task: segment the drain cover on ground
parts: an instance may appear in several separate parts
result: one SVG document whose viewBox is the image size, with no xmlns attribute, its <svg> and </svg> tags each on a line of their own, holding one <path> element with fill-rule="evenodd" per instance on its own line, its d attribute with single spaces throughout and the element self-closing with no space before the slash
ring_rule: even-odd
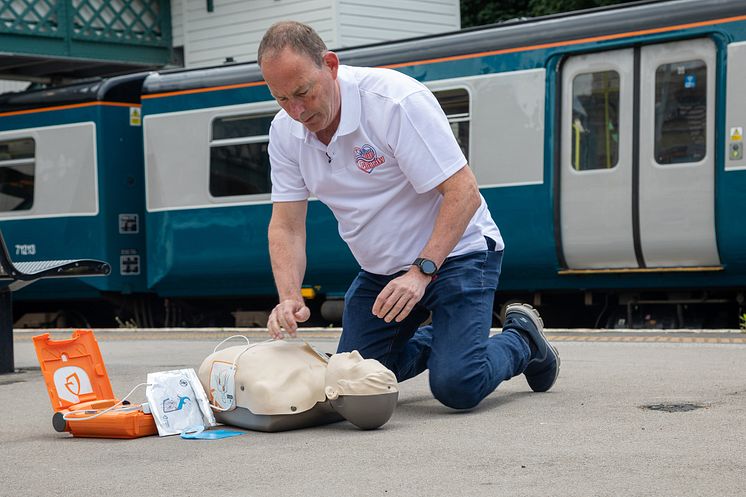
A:
<svg viewBox="0 0 746 497">
<path fill-rule="evenodd" d="M 671 412 L 683 412 L 692 411 L 698 409 L 705 408 L 706 406 L 701 404 L 689 403 L 663 403 L 659 404 L 642 405 L 641 408 L 656 411 Z"/>
</svg>

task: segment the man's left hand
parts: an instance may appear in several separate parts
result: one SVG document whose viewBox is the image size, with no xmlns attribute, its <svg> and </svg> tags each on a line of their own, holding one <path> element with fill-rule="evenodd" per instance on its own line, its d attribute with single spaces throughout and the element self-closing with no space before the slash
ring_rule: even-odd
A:
<svg viewBox="0 0 746 497">
<path fill-rule="evenodd" d="M 432 278 L 424 274 L 417 268 L 413 268 L 403 275 L 390 281 L 379 294 L 373 306 L 372 310 L 373 314 L 389 323 L 393 320 L 400 322 L 404 320 L 410 313 L 414 307 L 422 298 L 428 285 Z"/>
</svg>

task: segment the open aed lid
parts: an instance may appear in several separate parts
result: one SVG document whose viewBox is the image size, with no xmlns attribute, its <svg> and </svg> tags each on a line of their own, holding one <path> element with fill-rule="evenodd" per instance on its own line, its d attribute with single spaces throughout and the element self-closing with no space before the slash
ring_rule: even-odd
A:
<svg viewBox="0 0 746 497">
<path fill-rule="evenodd" d="M 34 345 L 53 409 L 57 412 L 68 409 L 79 404 L 99 400 L 115 399 L 112 388 L 97 341 L 92 330 L 74 330 L 70 339 L 52 340 L 48 333 L 33 337 Z"/>
</svg>

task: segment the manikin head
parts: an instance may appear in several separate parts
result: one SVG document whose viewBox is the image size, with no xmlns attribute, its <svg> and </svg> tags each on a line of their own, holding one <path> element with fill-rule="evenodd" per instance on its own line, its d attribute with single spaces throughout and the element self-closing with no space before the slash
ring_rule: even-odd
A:
<svg viewBox="0 0 746 497">
<path fill-rule="evenodd" d="M 326 46 L 317 33 L 309 26 L 293 21 L 282 21 L 271 26 L 264 35 L 258 50 L 258 61 L 264 78 L 273 96 L 291 118 L 301 123 L 311 132 L 331 137 L 339 124 L 341 104 L 340 92 L 337 80 L 339 60 L 336 54 L 327 50 Z"/>
<path fill-rule="evenodd" d="M 398 387 L 395 375 L 378 361 L 373 359 L 364 359 L 357 350 L 349 353 L 337 353 L 330 358 L 327 367 L 325 381 L 325 394 L 334 409 L 350 422 L 362 429 L 375 429 L 386 423 L 392 415 L 398 399 Z"/>
</svg>

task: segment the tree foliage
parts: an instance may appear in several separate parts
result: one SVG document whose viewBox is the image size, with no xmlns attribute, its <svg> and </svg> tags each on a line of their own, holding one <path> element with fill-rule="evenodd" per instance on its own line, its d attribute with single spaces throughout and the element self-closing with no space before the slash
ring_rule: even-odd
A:
<svg viewBox="0 0 746 497">
<path fill-rule="evenodd" d="M 461 0 L 460 6 L 461 12 L 461 22 L 462 28 L 470 27 L 518 18 L 533 17 L 563 12 L 631 2 L 632 0 Z"/>
</svg>

